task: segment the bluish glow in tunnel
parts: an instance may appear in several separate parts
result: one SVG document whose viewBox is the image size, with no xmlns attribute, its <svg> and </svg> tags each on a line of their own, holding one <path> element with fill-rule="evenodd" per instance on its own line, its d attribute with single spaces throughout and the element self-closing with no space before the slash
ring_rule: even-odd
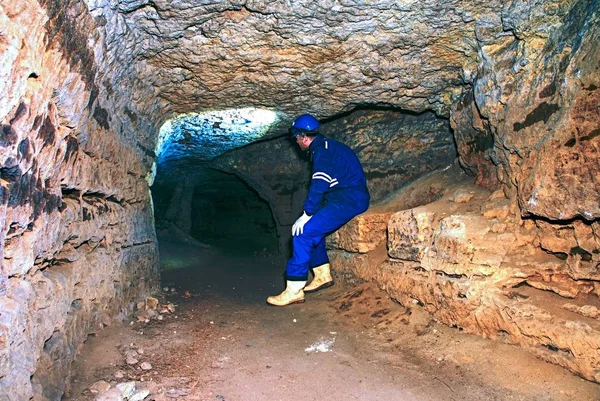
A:
<svg viewBox="0 0 600 401">
<path fill-rule="evenodd" d="M 159 137 L 156 149 L 158 166 L 168 162 L 192 158 L 196 162 L 210 161 L 228 151 L 249 144 L 263 137 L 278 119 L 277 114 L 270 110 L 251 108 L 245 108 L 184 114 L 171 119 L 164 123 L 159 132 Z"/>
</svg>

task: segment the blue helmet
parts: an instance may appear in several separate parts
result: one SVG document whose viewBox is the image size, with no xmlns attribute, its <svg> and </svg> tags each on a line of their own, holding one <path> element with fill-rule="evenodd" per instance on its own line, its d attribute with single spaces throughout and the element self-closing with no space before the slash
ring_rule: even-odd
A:
<svg viewBox="0 0 600 401">
<path fill-rule="evenodd" d="M 310 114 L 304 114 L 296 118 L 292 125 L 291 130 L 291 135 L 295 136 L 309 132 L 313 133 L 317 132 L 320 126 L 319 121 L 315 117 Z"/>
</svg>

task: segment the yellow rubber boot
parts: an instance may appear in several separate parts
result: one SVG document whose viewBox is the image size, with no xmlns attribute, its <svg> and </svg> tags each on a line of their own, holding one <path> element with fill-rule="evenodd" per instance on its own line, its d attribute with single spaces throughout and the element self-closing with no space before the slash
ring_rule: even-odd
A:
<svg viewBox="0 0 600 401">
<path fill-rule="evenodd" d="M 284 306 L 296 303 L 302 303 L 305 301 L 304 297 L 304 293 L 303 289 L 306 284 L 306 281 L 289 281 L 288 279 L 286 289 L 280 294 L 275 296 L 271 296 L 267 298 L 267 303 L 271 305 L 278 306 Z"/>
<path fill-rule="evenodd" d="M 329 263 L 313 268 L 314 277 L 310 284 L 304 288 L 304 292 L 308 293 L 312 292 L 332 286 L 334 283 L 330 270 L 330 264 Z"/>
</svg>

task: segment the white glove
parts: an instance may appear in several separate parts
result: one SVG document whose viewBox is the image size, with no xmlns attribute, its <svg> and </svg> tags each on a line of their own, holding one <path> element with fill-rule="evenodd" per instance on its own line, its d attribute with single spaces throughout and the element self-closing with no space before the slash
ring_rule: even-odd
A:
<svg viewBox="0 0 600 401">
<path fill-rule="evenodd" d="M 304 226 L 312 217 L 303 212 L 303 214 L 297 219 L 292 228 L 292 233 L 294 237 L 303 233 L 303 228 Z"/>
</svg>

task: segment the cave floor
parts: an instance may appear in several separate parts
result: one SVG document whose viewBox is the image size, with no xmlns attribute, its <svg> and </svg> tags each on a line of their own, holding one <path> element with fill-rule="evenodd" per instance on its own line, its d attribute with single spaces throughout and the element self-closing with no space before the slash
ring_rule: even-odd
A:
<svg viewBox="0 0 600 401">
<path fill-rule="evenodd" d="M 164 304 L 171 302 L 177 306 L 175 312 L 145 323 L 134 318 L 100 331 L 89 337 L 75 363 L 73 382 L 66 400 L 93 400 L 97 396 L 88 389 L 97 381 L 104 380 L 114 385 L 118 382 L 135 381 L 137 389 L 147 389 L 150 393 L 145 400 L 218 400 L 222 401 L 323 400 L 581 400 L 600 400 L 600 385 L 586 381 L 557 366 L 549 364 L 516 347 L 470 335 L 434 322 L 417 305 L 409 310 L 394 302 L 371 283 L 345 287 L 342 283 L 314 294 L 307 294 L 306 303 L 280 308 L 268 306 L 264 299 L 283 290 L 282 262 L 260 252 L 245 257 L 240 250 L 234 254 L 211 247 L 197 247 L 161 241 L 160 249 L 163 272 L 163 291 L 158 298 Z M 124 359 L 127 352 L 137 354 L 138 363 L 128 365 Z M 152 369 L 141 369 L 141 362 L 150 362 Z"/>
</svg>

